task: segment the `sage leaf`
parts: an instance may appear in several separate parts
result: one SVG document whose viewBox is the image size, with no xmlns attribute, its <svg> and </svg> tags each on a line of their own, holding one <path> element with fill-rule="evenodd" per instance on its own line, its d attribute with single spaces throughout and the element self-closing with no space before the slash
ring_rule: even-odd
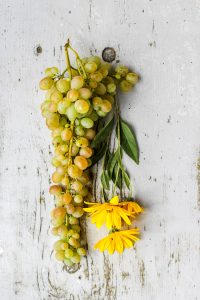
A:
<svg viewBox="0 0 200 300">
<path fill-rule="evenodd" d="M 109 178 L 107 172 L 108 171 L 104 171 L 101 176 L 101 182 L 104 189 L 109 190 Z"/>
<path fill-rule="evenodd" d="M 102 142 L 105 142 L 109 136 L 109 135 L 113 128 L 115 120 L 114 121 L 114 117 L 97 133 L 97 134 L 93 140 L 91 144 L 92 149 L 93 148 L 95 147 Z"/>
<path fill-rule="evenodd" d="M 130 128 L 125 122 L 120 119 L 120 131 L 121 141 L 121 145 L 123 149 L 131 159 L 135 161 L 138 165 L 139 163 L 139 150 L 136 138 L 134 131 L 130 129 Z"/>
<path fill-rule="evenodd" d="M 125 183 L 128 189 L 130 190 L 130 178 L 126 171 L 122 171 L 122 176 L 123 180 Z"/>
<path fill-rule="evenodd" d="M 94 165 L 103 157 L 105 153 L 107 148 L 107 144 L 105 143 L 106 144 L 102 144 L 100 148 L 99 146 L 99 149 L 96 150 L 94 154 L 91 158 L 92 163 L 90 167 Z"/>
</svg>

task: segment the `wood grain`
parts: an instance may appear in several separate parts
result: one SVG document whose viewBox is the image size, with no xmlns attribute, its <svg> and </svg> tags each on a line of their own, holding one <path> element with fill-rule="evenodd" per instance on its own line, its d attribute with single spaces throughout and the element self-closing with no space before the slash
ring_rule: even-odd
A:
<svg viewBox="0 0 200 300">
<path fill-rule="evenodd" d="M 199 81 L 200 65 L 199 55 L 200 51 L 200 0 L 172 0 L 165 1 L 129 0 L 73 0 L 42 0 L 14 0 L 1 1 L 0 17 L 1 21 L 0 67 L 0 99 L 1 103 L 0 118 L 0 287 L 1 300 L 58 300 L 136 300 L 192 300 L 199 299 L 200 289 L 200 260 L 199 256 L 200 242 L 198 174 L 197 165 L 199 150 L 200 122 L 199 117 L 200 101 L 199 103 L 200 87 Z M 129 158 L 125 156 L 125 163 L 130 169 L 137 197 L 147 209 L 138 222 L 142 230 L 142 239 L 134 249 L 127 251 L 121 256 L 116 255 L 110 256 L 93 251 L 93 244 L 107 232 L 96 230 L 91 224 L 85 224 L 89 248 L 88 256 L 83 262 L 80 269 L 74 274 L 68 274 L 54 259 L 52 252 L 53 239 L 49 231 L 50 218 L 49 213 L 54 203 L 48 194 L 49 181 L 52 170 L 50 164 L 51 154 L 50 135 L 44 124 L 39 108 L 44 95 L 38 90 L 38 83 L 44 68 L 55 65 L 64 68 L 65 64 L 62 46 L 68 37 L 83 57 L 91 53 L 100 55 L 104 47 L 113 47 L 117 54 L 116 59 L 134 68 L 141 76 L 141 80 L 134 92 L 120 98 L 122 114 L 136 129 L 141 151 L 141 162 L 139 166 L 133 165 Z"/>
</svg>

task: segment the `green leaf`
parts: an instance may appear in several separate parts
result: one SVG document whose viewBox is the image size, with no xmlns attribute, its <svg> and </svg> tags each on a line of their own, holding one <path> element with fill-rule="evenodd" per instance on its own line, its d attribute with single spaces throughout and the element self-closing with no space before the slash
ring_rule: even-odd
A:
<svg viewBox="0 0 200 300">
<path fill-rule="evenodd" d="M 139 150 L 136 138 L 134 131 L 130 129 L 130 128 L 125 122 L 120 119 L 120 125 L 121 141 L 121 145 L 123 149 L 131 159 L 133 159 L 138 165 L 139 163 Z"/>
<path fill-rule="evenodd" d="M 122 188 L 122 172 L 118 163 L 116 163 L 114 168 L 112 176 L 112 180 L 115 185 L 116 182 L 116 186 L 120 189 Z"/>
<path fill-rule="evenodd" d="M 130 189 L 130 178 L 126 171 L 123 171 L 122 174 L 123 181 L 124 181 L 128 189 Z"/>
<path fill-rule="evenodd" d="M 108 172 L 109 177 L 110 179 L 112 178 L 112 174 L 117 161 L 115 153 L 112 153 L 108 162 L 107 168 L 106 168 Z"/>
<path fill-rule="evenodd" d="M 107 172 L 108 171 L 104 171 L 101 176 L 101 181 L 103 188 L 103 189 L 108 190 L 109 190 L 109 178 Z"/>
<path fill-rule="evenodd" d="M 95 152 L 91 158 L 92 163 L 90 167 L 94 165 L 102 158 L 105 153 L 107 148 L 107 144 L 105 143 L 106 144 L 102 144 L 100 148 L 99 146 L 99 149 L 95 151 Z"/>
<path fill-rule="evenodd" d="M 104 144 L 107 139 L 109 135 L 113 128 L 114 124 L 114 117 L 97 133 L 97 134 L 91 144 L 91 147 L 96 147 L 99 143 L 104 142 Z"/>
</svg>

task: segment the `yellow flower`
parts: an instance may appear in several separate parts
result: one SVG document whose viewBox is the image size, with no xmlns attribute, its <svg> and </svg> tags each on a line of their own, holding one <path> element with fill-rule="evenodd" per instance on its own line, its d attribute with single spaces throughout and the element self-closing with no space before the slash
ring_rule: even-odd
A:
<svg viewBox="0 0 200 300">
<path fill-rule="evenodd" d="M 118 196 L 116 196 L 111 199 L 109 203 L 102 203 L 104 204 L 98 203 L 96 203 L 84 202 L 92 207 L 87 208 L 84 208 L 84 211 L 89 212 L 92 219 L 92 223 L 96 224 L 98 228 L 102 226 L 105 222 L 108 229 L 112 229 L 110 228 L 115 227 L 119 230 L 122 226 L 122 219 L 124 220 L 126 224 L 130 225 L 131 223 L 130 217 L 132 216 L 132 212 L 127 211 L 127 210 L 120 206 Z"/>
<path fill-rule="evenodd" d="M 108 254 L 113 254 L 116 250 L 118 253 L 122 253 L 125 249 L 125 248 L 129 248 L 133 246 L 135 243 L 135 242 L 139 240 L 138 236 L 139 234 L 139 229 L 137 228 L 134 229 L 126 230 L 122 231 L 118 231 L 111 233 L 107 236 L 99 241 L 95 244 L 94 249 L 99 249 L 101 253 L 102 252 L 106 250 L 110 253 Z"/>
<path fill-rule="evenodd" d="M 92 219 L 92 224 L 96 224 L 97 228 L 101 227 L 106 222 L 106 226 L 109 230 L 113 227 L 120 229 L 122 226 L 122 219 L 127 225 L 131 225 L 131 221 L 130 218 L 132 218 L 137 214 L 143 211 L 142 210 L 142 209 L 137 203 L 133 202 L 119 202 L 119 198 L 120 197 L 116 196 L 111 199 L 109 203 L 98 203 L 84 202 L 89 205 L 91 206 L 87 208 L 84 208 L 84 211 L 89 212 Z"/>
</svg>

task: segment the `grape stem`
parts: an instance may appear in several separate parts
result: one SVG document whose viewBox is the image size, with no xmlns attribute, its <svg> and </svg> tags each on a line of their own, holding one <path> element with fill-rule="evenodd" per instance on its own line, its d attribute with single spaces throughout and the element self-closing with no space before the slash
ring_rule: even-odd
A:
<svg viewBox="0 0 200 300">
<path fill-rule="evenodd" d="M 72 79 L 72 74 L 70 62 L 68 50 L 69 44 L 69 38 L 67 42 L 65 45 L 65 53 L 67 65 L 67 69 L 66 70 L 68 71 L 70 80 Z M 65 74 L 65 70 L 63 73 L 64 73 L 63 76 Z"/>
</svg>

